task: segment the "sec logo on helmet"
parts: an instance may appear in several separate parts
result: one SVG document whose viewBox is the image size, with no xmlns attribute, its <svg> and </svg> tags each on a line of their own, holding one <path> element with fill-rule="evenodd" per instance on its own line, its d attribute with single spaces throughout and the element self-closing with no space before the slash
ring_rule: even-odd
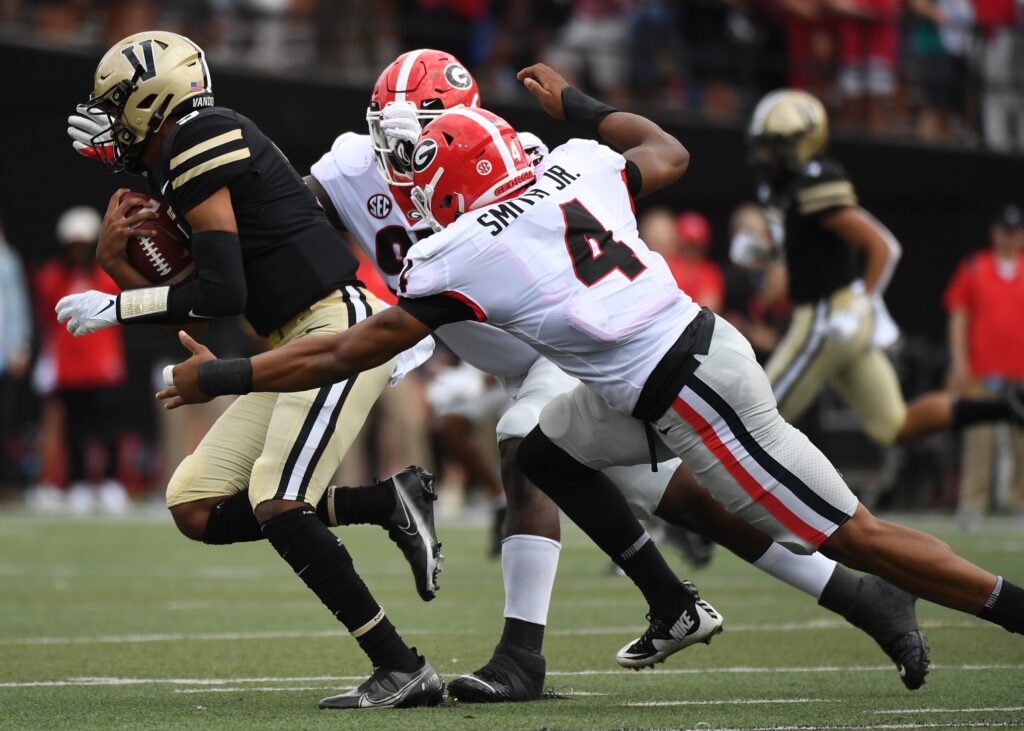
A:
<svg viewBox="0 0 1024 731">
<path fill-rule="evenodd" d="M 388 196 L 381 194 L 375 194 L 367 200 L 367 210 L 372 216 L 378 219 L 384 219 L 389 215 L 392 209 L 392 203 Z"/>
<path fill-rule="evenodd" d="M 414 172 L 423 172 L 430 166 L 437 154 L 438 146 L 434 140 L 428 139 L 422 141 L 415 149 L 413 154 L 412 165 Z"/>
<path fill-rule="evenodd" d="M 491 163 L 487 160 L 480 160 L 476 166 L 476 170 L 479 175 L 484 176 L 490 174 L 493 168 Z"/>
<path fill-rule="evenodd" d="M 453 88 L 464 90 L 469 88 L 472 84 L 473 80 L 468 71 L 460 65 L 456 64 L 449 64 L 445 69 L 444 74 L 446 79 Z"/>
</svg>

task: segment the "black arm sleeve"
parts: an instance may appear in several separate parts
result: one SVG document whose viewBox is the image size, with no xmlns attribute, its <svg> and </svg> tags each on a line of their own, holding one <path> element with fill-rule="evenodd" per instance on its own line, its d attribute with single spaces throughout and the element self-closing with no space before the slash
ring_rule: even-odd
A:
<svg viewBox="0 0 1024 731">
<path fill-rule="evenodd" d="M 627 189 L 632 197 L 636 198 L 640 191 L 643 183 L 641 171 L 634 161 L 627 160 L 624 169 Z"/>
<path fill-rule="evenodd" d="M 436 294 L 425 297 L 412 299 L 399 297 L 397 305 L 428 327 L 433 331 L 443 325 L 466 320 L 480 320 L 476 312 L 466 303 L 458 299 L 442 294 Z"/>
</svg>

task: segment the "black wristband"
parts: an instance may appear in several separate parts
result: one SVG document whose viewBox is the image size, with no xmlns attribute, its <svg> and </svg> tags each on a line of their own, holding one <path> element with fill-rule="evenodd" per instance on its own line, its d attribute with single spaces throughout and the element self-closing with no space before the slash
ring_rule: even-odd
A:
<svg viewBox="0 0 1024 731">
<path fill-rule="evenodd" d="M 249 393 L 252 387 L 252 366 L 249 358 L 236 358 L 234 359 L 214 360 L 203 363 L 199 366 L 197 374 L 197 387 L 205 394 L 212 397 L 229 394 L 236 394 L 243 395 Z"/>
<path fill-rule="evenodd" d="M 595 138 L 599 137 L 598 132 L 598 127 L 605 117 L 619 110 L 589 96 L 573 86 L 568 86 L 562 90 L 562 102 L 566 120 L 585 129 Z"/>
</svg>

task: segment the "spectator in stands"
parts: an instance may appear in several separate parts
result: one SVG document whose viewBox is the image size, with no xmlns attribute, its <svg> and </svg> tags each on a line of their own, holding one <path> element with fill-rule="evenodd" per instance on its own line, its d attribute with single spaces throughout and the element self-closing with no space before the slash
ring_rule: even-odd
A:
<svg viewBox="0 0 1024 731">
<path fill-rule="evenodd" d="M 917 81 L 921 89 L 923 107 L 918 117 L 917 132 L 923 140 L 934 142 L 953 142 L 955 131 L 954 122 L 964 116 L 968 77 L 967 55 L 970 47 L 973 16 L 970 0 L 909 0 L 909 6 L 915 17 L 911 32 L 911 46 L 916 68 Z"/>
<path fill-rule="evenodd" d="M 833 62 L 835 54 L 835 43 L 827 22 L 823 0 L 778 0 L 774 3 L 778 21 L 785 28 L 787 40 L 788 87 L 806 90 L 820 98 L 829 98 L 833 74 Z"/>
<path fill-rule="evenodd" d="M 16 411 L 19 401 L 18 394 L 24 391 L 23 381 L 27 373 L 30 360 L 31 334 L 31 318 L 26 283 L 20 257 L 6 239 L 3 228 L 0 222 L 0 484 L 17 481 L 21 477 L 16 467 L 19 461 L 15 452 Z"/>
<path fill-rule="evenodd" d="M 997 150 L 1009 151 L 1015 148 L 1024 152 L 1024 16 L 1022 6 L 1015 0 L 973 0 L 976 19 L 982 42 L 980 71 L 982 78 L 981 111 L 982 127 L 986 144 Z"/>
<path fill-rule="evenodd" d="M 766 261 L 757 265 L 743 266 L 733 264 L 726 270 L 724 315 L 751 343 L 760 362 L 764 363 L 777 346 L 783 328 L 789 317 L 790 308 L 786 292 L 786 272 L 784 264 L 769 255 L 774 249 L 770 228 L 760 205 L 753 203 L 741 203 L 734 210 L 730 219 L 730 238 L 735 243 L 740 236 L 749 237 L 747 245 L 765 252 Z"/>
<path fill-rule="evenodd" d="M 570 83 L 593 88 L 599 96 L 613 106 L 622 106 L 627 100 L 629 33 L 629 22 L 626 12 L 628 0 L 572 0 L 572 14 L 548 52 L 548 62 L 566 76 Z"/>
<path fill-rule="evenodd" d="M 896 89 L 896 68 L 898 57 L 898 47 L 900 0 L 826 0 L 835 15 L 839 62 L 838 85 L 841 99 L 840 120 L 845 126 L 859 128 L 866 125 L 874 134 L 883 134 L 889 130 L 889 116 Z"/>
<path fill-rule="evenodd" d="M 711 240 L 711 230 L 707 219 L 701 214 L 691 211 L 674 215 L 665 208 L 653 208 L 642 215 L 639 226 L 640 236 L 651 249 L 661 254 L 668 264 L 678 285 L 698 303 L 715 311 L 720 311 L 724 300 L 724 282 L 720 268 L 705 257 Z"/>
<path fill-rule="evenodd" d="M 945 294 L 945 305 L 949 313 L 949 341 L 951 353 L 951 385 L 962 393 L 999 395 L 1009 387 L 1024 382 L 1024 341 L 1020 340 L 1021 316 L 1024 311 L 1024 214 L 1016 205 L 1008 205 L 999 212 L 990 229 L 991 247 L 975 254 L 959 266 Z M 974 528 L 989 506 L 993 469 L 994 427 L 986 425 L 969 428 L 964 435 L 958 520 L 964 528 Z M 1024 430 L 1011 426 L 1014 461 L 1014 470 L 1011 506 L 1024 528 Z"/>
<path fill-rule="evenodd" d="M 43 348 L 50 362 L 48 385 L 63 412 L 63 434 L 67 457 L 66 483 L 70 483 L 67 495 L 67 506 L 74 513 L 90 512 L 95 505 L 106 512 L 123 512 L 127 505 L 126 492 L 116 478 L 118 464 L 117 453 L 119 398 L 118 388 L 125 382 L 126 368 L 121 329 L 112 327 L 87 338 L 75 338 L 56 322 L 53 314 L 56 303 L 65 295 L 91 290 L 117 292 L 116 287 L 95 261 L 95 249 L 101 223 L 100 215 L 91 208 L 80 206 L 67 210 L 57 221 L 57 238 L 61 246 L 60 253 L 36 272 L 35 289 L 38 318 L 44 340 Z M 42 495 L 41 505 L 51 505 L 52 499 Z"/>
</svg>

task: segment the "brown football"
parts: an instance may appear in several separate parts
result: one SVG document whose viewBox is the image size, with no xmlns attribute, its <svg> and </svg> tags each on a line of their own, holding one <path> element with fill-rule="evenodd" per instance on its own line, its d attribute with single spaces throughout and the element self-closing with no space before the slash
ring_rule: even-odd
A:
<svg viewBox="0 0 1024 731">
<path fill-rule="evenodd" d="M 162 203 L 143 193 L 127 192 L 120 199 L 138 199 L 139 205 L 130 207 L 125 215 L 132 215 L 141 209 L 154 206 L 159 218 L 144 221 L 137 227 L 157 230 L 155 235 L 146 237 L 136 236 L 127 241 L 126 254 L 130 263 L 141 275 L 154 284 L 179 285 L 195 277 L 196 271 L 186 237 L 168 215 Z"/>
</svg>

